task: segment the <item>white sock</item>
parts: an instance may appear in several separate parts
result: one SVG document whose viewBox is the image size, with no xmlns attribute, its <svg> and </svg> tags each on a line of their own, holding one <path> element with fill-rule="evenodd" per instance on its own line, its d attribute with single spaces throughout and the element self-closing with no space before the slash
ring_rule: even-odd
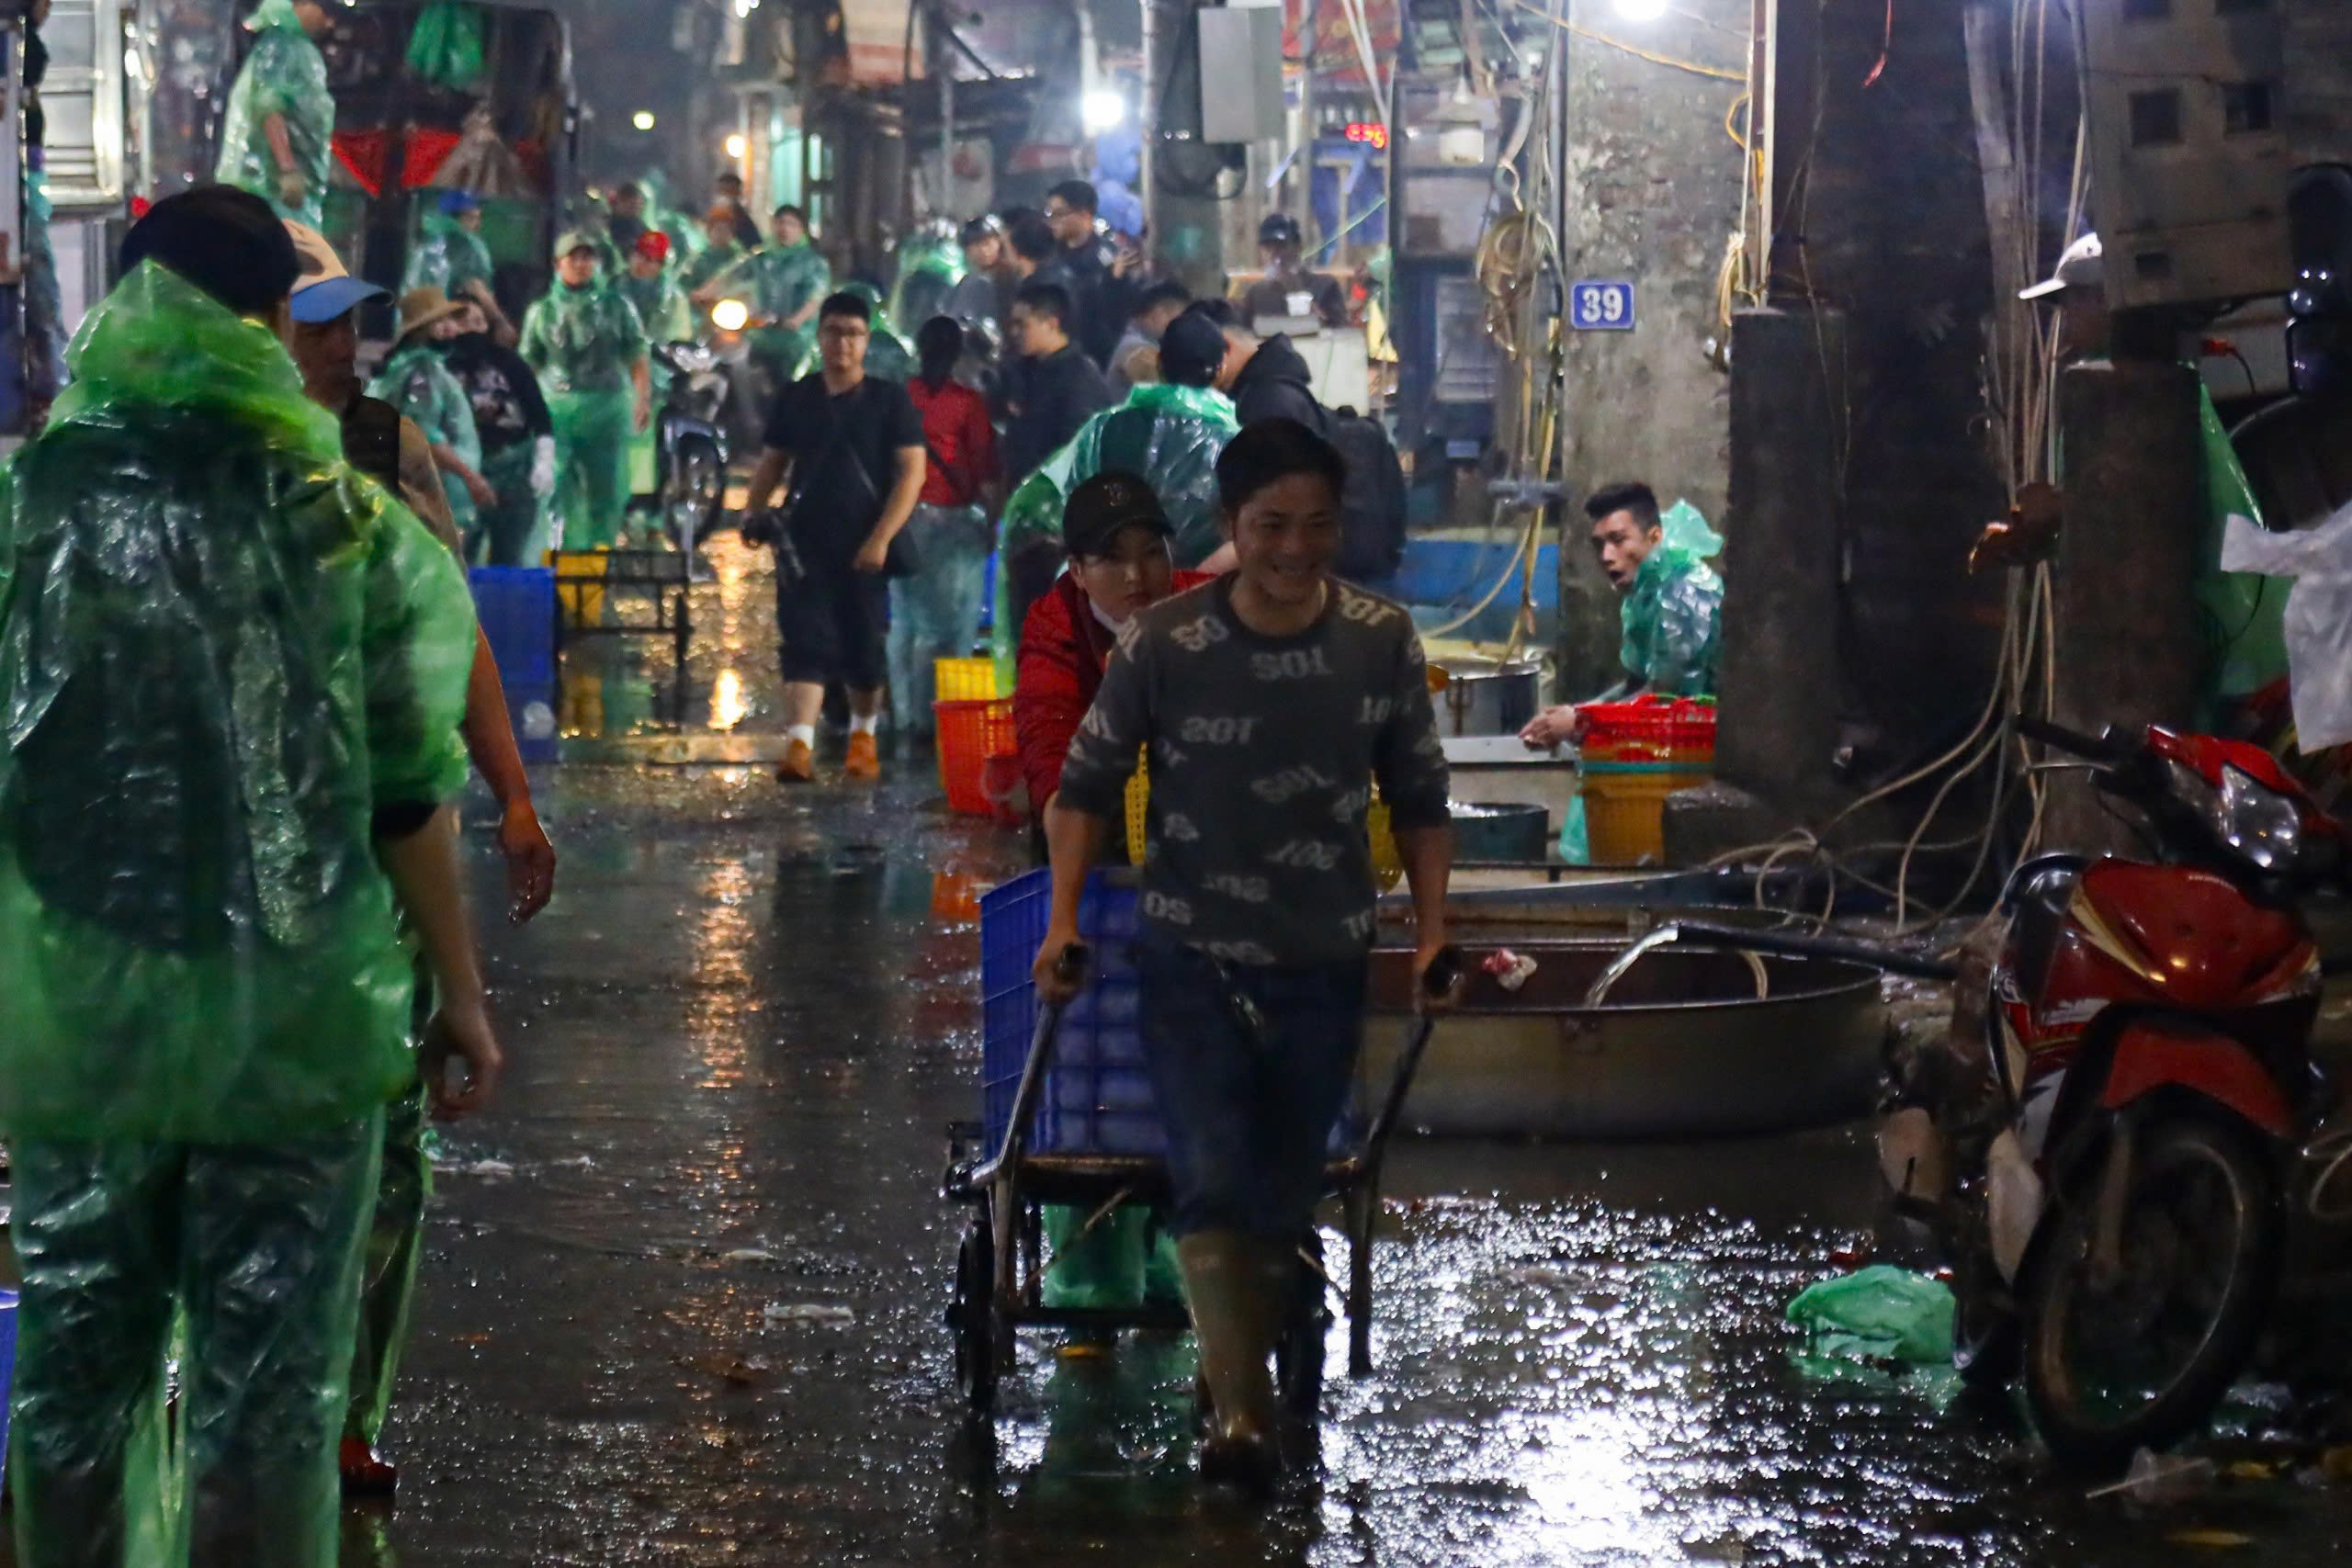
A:
<svg viewBox="0 0 2352 1568">
<path fill-rule="evenodd" d="M 864 716 L 852 715 L 850 721 L 850 734 L 874 735 L 877 733 L 879 722 L 878 712 Z"/>
<path fill-rule="evenodd" d="M 788 725 L 786 731 L 787 741 L 796 741 L 813 748 L 815 737 L 815 727 L 811 725 Z"/>
</svg>

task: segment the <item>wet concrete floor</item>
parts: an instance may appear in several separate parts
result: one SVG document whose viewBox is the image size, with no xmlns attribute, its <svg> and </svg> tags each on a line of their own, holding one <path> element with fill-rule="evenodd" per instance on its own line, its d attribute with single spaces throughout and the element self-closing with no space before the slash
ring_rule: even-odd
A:
<svg viewBox="0 0 2352 1568">
<path fill-rule="evenodd" d="M 2141 1517 L 2051 1480 L 2013 1427 L 1944 1406 L 1933 1384 L 1800 1371 L 1780 1309 L 1872 1219 L 1873 1160 L 1858 1129 L 1685 1147 L 1410 1146 L 1392 1169 L 1392 1241 L 1381 1256 L 1377 1375 L 1351 1384 L 1336 1333 L 1318 1474 L 1262 1519 L 1198 1491 L 1190 1477 L 1189 1358 L 1182 1341 L 1132 1343 L 1107 1362 L 1066 1362 L 1032 1342 L 1000 1419 L 976 1431 L 962 1417 L 941 1310 L 960 1217 L 937 1198 L 944 1122 L 976 1114 L 978 942 L 969 889 L 1019 864 L 1011 839 L 943 816 L 924 761 L 866 791 L 832 784 L 786 796 L 758 769 L 567 765 L 548 778 L 545 807 L 566 854 L 560 901 L 533 928 L 489 933 L 498 1003 L 516 1067 L 498 1112 L 449 1136 L 414 1345 L 388 1443 L 405 1476 L 397 1508 L 352 1512 L 347 1564 L 1282 1562 L 1303 1564 L 2158 1564 L 2225 1549 L 2176 1544 L 2182 1530 L 2219 1530 L 2261 1562 L 2320 1562 L 2352 1540 L 2352 1495 L 2279 1482 L 2238 1487 L 2185 1509 Z M 496 871 L 477 834 L 485 906 Z"/>
</svg>

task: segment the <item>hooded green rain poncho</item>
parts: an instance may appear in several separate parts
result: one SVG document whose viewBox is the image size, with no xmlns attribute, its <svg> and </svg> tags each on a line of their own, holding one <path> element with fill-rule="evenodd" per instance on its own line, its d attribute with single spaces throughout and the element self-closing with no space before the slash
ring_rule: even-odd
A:
<svg viewBox="0 0 2352 1568">
<path fill-rule="evenodd" d="M 407 1041 L 413 972 L 395 933 L 390 890 L 373 856 L 370 817 L 381 806 L 442 802 L 462 784 L 466 762 L 458 734 L 475 645 L 471 604 L 457 563 L 414 516 L 342 462 L 339 426 L 308 398 L 277 339 L 149 262 L 90 315 L 69 355 L 75 379 L 55 406 L 50 429 L 8 468 L 0 514 L 0 694 L 7 729 L 0 779 L 0 1133 L 11 1137 L 250 1144 L 303 1135 L 378 1110 L 415 1076 Z"/>
<path fill-rule="evenodd" d="M 723 286 L 745 289 L 753 318 L 769 318 L 774 324 L 752 329 L 751 338 L 754 350 L 770 362 L 779 376 L 788 379 L 795 376 L 813 347 L 815 318 L 796 328 L 782 324 L 825 296 L 831 284 L 831 265 L 814 245 L 806 241 L 788 246 L 771 244 L 742 257 L 723 276 Z"/>
<path fill-rule="evenodd" d="M 636 310 L 643 331 L 651 342 L 663 344 L 684 342 L 692 338 L 692 320 L 675 269 L 666 265 L 650 277 L 638 276 L 635 270 L 625 268 L 616 276 L 613 286 Z"/>
<path fill-rule="evenodd" d="M 1705 561 L 1721 550 L 1722 541 L 1695 509 L 1680 502 L 1665 517 L 1662 541 L 1641 564 L 1633 588 L 1621 608 L 1621 663 L 1647 690 L 1662 695 L 1697 696 L 1714 694 L 1719 653 L 1719 624 L 1724 585 Z"/>
<path fill-rule="evenodd" d="M 486 242 L 454 216 L 432 210 L 424 216 L 420 240 L 411 252 L 402 287 L 403 291 L 427 287 L 439 288 L 453 299 L 463 299 L 475 282 L 489 288 L 494 282 L 494 262 Z"/>
<path fill-rule="evenodd" d="M 557 502 L 566 548 L 609 547 L 619 536 L 627 510 L 634 405 L 631 367 L 648 357 L 646 334 L 633 305 L 601 281 L 576 289 L 560 281 L 526 313 L 519 351 L 538 375 L 554 425 L 559 480 Z"/>
<path fill-rule="evenodd" d="M 319 228 L 330 171 L 335 109 L 322 52 L 303 29 L 290 0 L 266 0 L 244 24 L 258 35 L 230 94 L 224 115 L 216 178 L 263 197 L 283 217 Z M 281 117 L 302 187 L 299 203 L 288 203 L 266 126 L 272 116 Z"/>
<path fill-rule="evenodd" d="M 993 644 L 1001 676 L 1008 687 L 1019 633 L 1007 595 L 1006 565 L 1024 546 L 1059 539 L 1064 499 L 1079 483 L 1099 472 L 1123 470 L 1139 475 L 1150 484 L 1175 530 L 1170 547 L 1176 566 L 1191 569 L 1215 552 L 1222 541 L 1215 475 L 1216 460 L 1240 427 L 1231 399 L 1214 389 L 1150 383 L 1134 388 L 1122 404 L 1091 415 L 1069 443 L 1018 486 L 1009 499 L 1000 531 Z"/>
<path fill-rule="evenodd" d="M 446 364 L 440 352 L 419 336 L 401 343 L 369 387 L 369 394 L 393 405 L 401 415 L 414 422 L 431 442 L 450 447 L 464 463 L 480 472 L 482 463 L 481 446 L 470 400 Z M 469 536 L 478 518 L 472 494 L 458 477 L 444 470 L 439 477 L 460 536 Z"/>
</svg>

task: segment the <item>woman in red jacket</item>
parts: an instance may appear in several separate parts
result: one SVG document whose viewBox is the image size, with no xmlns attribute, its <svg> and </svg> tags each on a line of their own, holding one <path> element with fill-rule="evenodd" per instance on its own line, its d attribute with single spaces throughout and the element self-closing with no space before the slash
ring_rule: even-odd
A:
<svg viewBox="0 0 2352 1568">
<path fill-rule="evenodd" d="M 1177 592 L 1211 581 L 1207 573 L 1174 570 L 1168 544 L 1174 532 L 1156 495 L 1143 479 L 1116 470 L 1099 473 L 1076 487 L 1064 505 L 1063 537 L 1069 568 L 1029 610 L 1020 639 L 1013 705 L 1020 761 L 1034 814 L 1039 817 L 1057 788 L 1066 754 L 1098 690 L 1120 626 L 1135 614 Z M 1129 1204 L 1090 1230 L 1088 1209 L 1047 1205 L 1043 1219 L 1055 1263 L 1046 1279 L 1045 1304 L 1064 1308 L 1133 1308 L 1139 1299 L 1175 1304 L 1183 1301 L 1172 1247 L 1145 1211 Z M 1064 1346 L 1065 1356 L 1100 1355 L 1109 1337 L 1079 1333 Z"/>
<path fill-rule="evenodd" d="M 1132 615 L 1174 593 L 1211 581 L 1206 573 L 1173 570 L 1169 546 L 1173 529 L 1148 482 L 1129 472 L 1100 472 L 1076 488 L 1064 506 L 1063 537 L 1069 568 L 1032 607 L 1023 624 L 1019 646 L 1013 707 L 1020 761 L 1034 816 L 1040 817 L 1057 788 L 1069 746 L 1094 697 L 1120 626 Z"/>
</svg>

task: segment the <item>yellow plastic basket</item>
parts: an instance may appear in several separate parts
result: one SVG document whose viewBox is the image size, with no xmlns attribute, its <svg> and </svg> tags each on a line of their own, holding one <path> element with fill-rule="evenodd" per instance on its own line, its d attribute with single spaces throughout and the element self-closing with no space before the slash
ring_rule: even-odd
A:
<svg viewBox="0 0 2352 1568">
<path fill-rule="evenodd" d="M 1367 812 L 1366 825 L 1375 881 L 1383 892 L 1394 888 L 1403 877 L 1404 865 L 1393 833 L 1389 807 L 1375 795 Z M 1139 756 L 1136 771 L 1130 780 L 1125 795 L 1125 837 L 1130 863 L 1139 867 L 1144 864 L 1148 844 L 1148 813 L 1149 788 L 1147 761 Z"/>
<path fill-rule="evenodd" d="M 1656 771 L 1612 772 L 1604 764 L 1586 763 L 1581 782 L 1590 860 L 1597 866 L 1659 865 L 1664 863 L 1663 809 L 1668 796 L 1679 791 L 1702 786 L 1711 781 L 1713 770 L 1703 767 L 1686 769 L 1660 764 Z"/>
<path fill-rule="evenodd" d="M 944 702 L 980 701 L 993 700 L 1001 696 L 994 660 L 989 658 L 949 658 L 935 660 L 935 700 Z"/>
</svg>

